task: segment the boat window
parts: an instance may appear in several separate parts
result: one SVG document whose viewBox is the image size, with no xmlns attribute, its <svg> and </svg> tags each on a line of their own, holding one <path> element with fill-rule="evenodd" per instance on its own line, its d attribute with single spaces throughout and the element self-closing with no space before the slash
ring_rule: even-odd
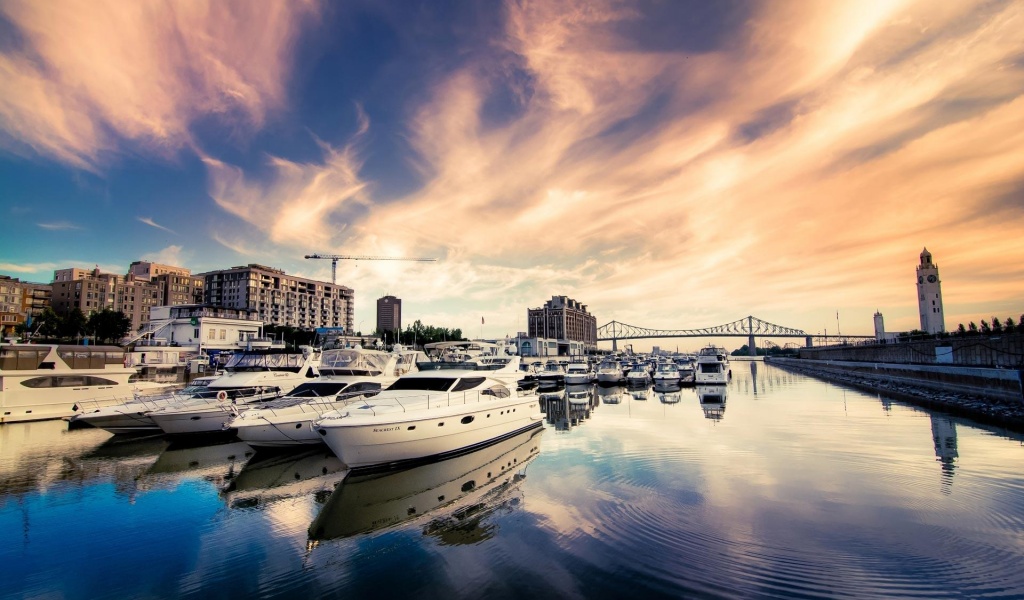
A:
<svg viewBox="0 0 1024 600">
<path fill-rule="evenodd" d="M 387 390 L 412 390 L 435 391 L 448 391 L 457 379 L 449 377 L 404 377 L 398 379 L 387 388 Z"/>
<path fill-rule="evenodd" d="M 481 377 L 463 377 L 451 391 L 456 392 L 472 389 L 477 387 L 485 381 L 485 378 Z"/>
<path fill-rule="evenodd" d="M 19 349 L 7 347 L 9 348 L 0 348 L 0 370 L 8 371 L 19 370 L 32 370 L 37 369 L 40 363 L 48 352 L 48 348 L 30 349 Z"/>
<path fill-rule="evenodd" d="M 384 373 L 391 358 L 389 354 L 349 349 L 333 349 L 322 352 L 319 370 L 323 375 L 377 376 Z"/>
<path fill-rule="evenodd" d="M 32 388 L 73 387 L 104 386 L 102 385 L 115 386 L 119 384 L 115 381 L 104 378 L 91 376 L 48 376 L 28 379 L 21 382 L 21 385 Z"/>
<path fill-rule="evenodd" d="M 507 398 L 511 395 L 508 389 L 504 386 L 496 385 L 482 391 L 481 394 L 493 396 L 497 398 Z"/>
<path fill-rule="evenodd" d="M 298 373 L 304 362 L 304 357 L 300 354 L 243 352 L 232 355 L 224 369 L 229 372 L 250 371 L 287 371 Z"/>
</svg>

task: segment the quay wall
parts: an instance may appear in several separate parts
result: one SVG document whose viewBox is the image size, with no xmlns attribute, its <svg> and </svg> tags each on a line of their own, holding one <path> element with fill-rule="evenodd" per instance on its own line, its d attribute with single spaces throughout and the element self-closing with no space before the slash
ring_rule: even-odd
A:
<svg viewBox="0 0 1024 600">
<path fill-rule="evenodd" d="M 814 348 L 801 348 L 798 353 L 801 359 L 833 361 L 859 361 L 877 363 L 916 364 L 939 364 L 936 356 L 941 355 L 951 360 L 951 365 L 1020 369 L 1024 364 L 1024 333 L 1015 332 L 1010 334 L 992 335 L 960 336 L 899 343 L 874 343 L 855 345 L 843 345 Z"/>
<path fill-rule="evenodd" d="M 780 358 L 771 358 L 769 364 L 875 393 L 880 393 L 915 404 L 960 414 L 980 421 L 1018 430 L 1024 429 L 1024 370 L 950 365 L 923 365 L 877 362 Z"/>
</svg>

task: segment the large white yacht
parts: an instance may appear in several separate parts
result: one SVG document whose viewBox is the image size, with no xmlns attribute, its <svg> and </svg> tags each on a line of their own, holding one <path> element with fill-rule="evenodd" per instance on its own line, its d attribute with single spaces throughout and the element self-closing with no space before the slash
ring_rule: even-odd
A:
<svg viewBox="0 0 1024 600">
<path fill-rule="evenodd" d="M 600 364 L 597 370 L 596 376 L 599 383 L 607 383 L 616 384 L 624 381 L 625 377 L 621 366 L 619 362 L 614 360 L 606 360 Z"/>
<path fill-rule="evenodd" d="M 0 423 L 66 418 L 86 409 L 121 403 L 134 397 L 136 393 L 166 389 L 166 384 L 136 381 L 137 369 L 125 366 L 125 350 L 116 346 L 86 346 L 51 344 L 1 344 L 0 349 Z"/>
<path fill-rule="evenodd" d="M 138 396 L 125 403 L 91 409 L 76 415 L 70 420 L 70 426 L 80 425 L 101 428 L 113 434 L 127 434 L 158 433 L 162 431 L 149 415 L 152 411 L 169 406 L 177 405 L 207 389 L 211 383 L 220 377 L 219 375 L 196 377 L 184 388 L 163 394 L 150 396 Z"/>
<path fill-rule="evenodd" d="M 254 350 L 239 352 L 231 356 L 225 367 L 225 374 L 210 384 L 209 388 L 178 405 L 161 408 L 150 413 L 150 417 L 167 435 L 223 432 L 225 423 L 234 415 L 240 405 L 264 402 L 286 394 L 302 383 L 318 377 L 319 351 L 309 347 L 303 347 L 301 352 L 286 350 Z"/>
<path fill-rule="evenodd" d="M 588 363 L 580 362 L 573 362 L 568 365 L 564 378 L 566 385 L 581 385 L 591 383 L 594 379 L 594 374 Z"/>
<path fill-rule="evenodd" d="M 678 383 L 680 380 L 680 372 L 676 363 L 671 361 L 667 362 L 659 362 L 652 377 L 655 383 L 659 383 L 663 384 L 670 383 Z"/>
<path fill-rule="evenodd" d="M 539 424 L 542 417 L 537 397 L 519 392 L 502 381 L 485 376 L 481 371 L 423 371 L 403 376 L 381 393 L 325 414 L 314 426 L 330 449 L 350 468 L 389 465 L 445 456 L 464 451 Z"/>
<path fill-rule="evenodd" d="M 727 352 L 722 348 L 713 346 L 709 346 L 702 349 L 698 355 L 697 360 L 695 374 L 695 381 L 697 385 L 708 384 L 726 384 L 731 374 L 729 367 Z"/>
<path fill-rule="evenodd" d="M 319 379 L 302 384 L 283 397 L 257 405 L 242 412 L 228 423 L 229 428 L 237 429 L 236 436 L 256 447 L 283 447 L 301 445 L 321 445 L 323 439 L 313 430 L 312 423 L 327 412 L 337 409 L 339 405 L 375 393 L 394 382 L 400 369 L 399 353 L 353 348 L 326 350 L 322 352 L 319 370 L 322 375 Z"/>
</svg>

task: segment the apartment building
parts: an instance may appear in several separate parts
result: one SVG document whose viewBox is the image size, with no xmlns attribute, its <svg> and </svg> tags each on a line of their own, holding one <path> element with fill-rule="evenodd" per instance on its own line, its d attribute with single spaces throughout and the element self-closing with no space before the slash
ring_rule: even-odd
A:
<svg viewBox="0 0 1024 600">
<path fill-rule="evenodd" d="M 596 318 L 588 313 L 587 306 L 566 296 L 551 296 L 553 297 L 540 308 L 528 309 L 528 328 L 527 337 L 537 339 L 551 339 L 558 340 L 559 354 L 575 354 L 576 347 L 588 352 L 597 348 L 596 333 Z"/>
<path fill-rule="evenodd" d="M 347 332 L 353 329 L 354 309 L 354 290 L 345 286 L 287 275 L 283 270 L 257 264 L 251 264 L 196 275 L 204 279 L 204 304 L 231 308 L 255 310 L 260 320 L 267 324 L 289 326 L 308 330 L 323 327 L 343 327 Z"/>
</svg>

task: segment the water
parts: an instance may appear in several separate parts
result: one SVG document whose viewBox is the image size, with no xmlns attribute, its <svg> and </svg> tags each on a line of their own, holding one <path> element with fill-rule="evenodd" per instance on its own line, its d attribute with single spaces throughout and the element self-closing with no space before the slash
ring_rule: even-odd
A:
<svg viewBox="0 0 1024 600">
<path fill-rule="evenodd" d="M 567 597 L 1024 598 L 1024 447 L 1021 436 L 831 385 L 759 363 L 735 362 L 724 402 L 701 402 L 694 387 L 666 394 L 654 389 L 594 388 L 571 405 L 565 389 L 544 400 L 548 415 L 544 428 L 474 454 L 409 471 L 347 479 L 343 466 L 326 450 L 264 456 L 239 442 L 193 447 L 173 446 L 161 438 L 121 441 L 99 430 L 66 431 L 62 421 L 0 426 L 0 597 L 124 598 L 129 597 L 316 597 L 519 598 L 537 595 Z"/>
</svg>

